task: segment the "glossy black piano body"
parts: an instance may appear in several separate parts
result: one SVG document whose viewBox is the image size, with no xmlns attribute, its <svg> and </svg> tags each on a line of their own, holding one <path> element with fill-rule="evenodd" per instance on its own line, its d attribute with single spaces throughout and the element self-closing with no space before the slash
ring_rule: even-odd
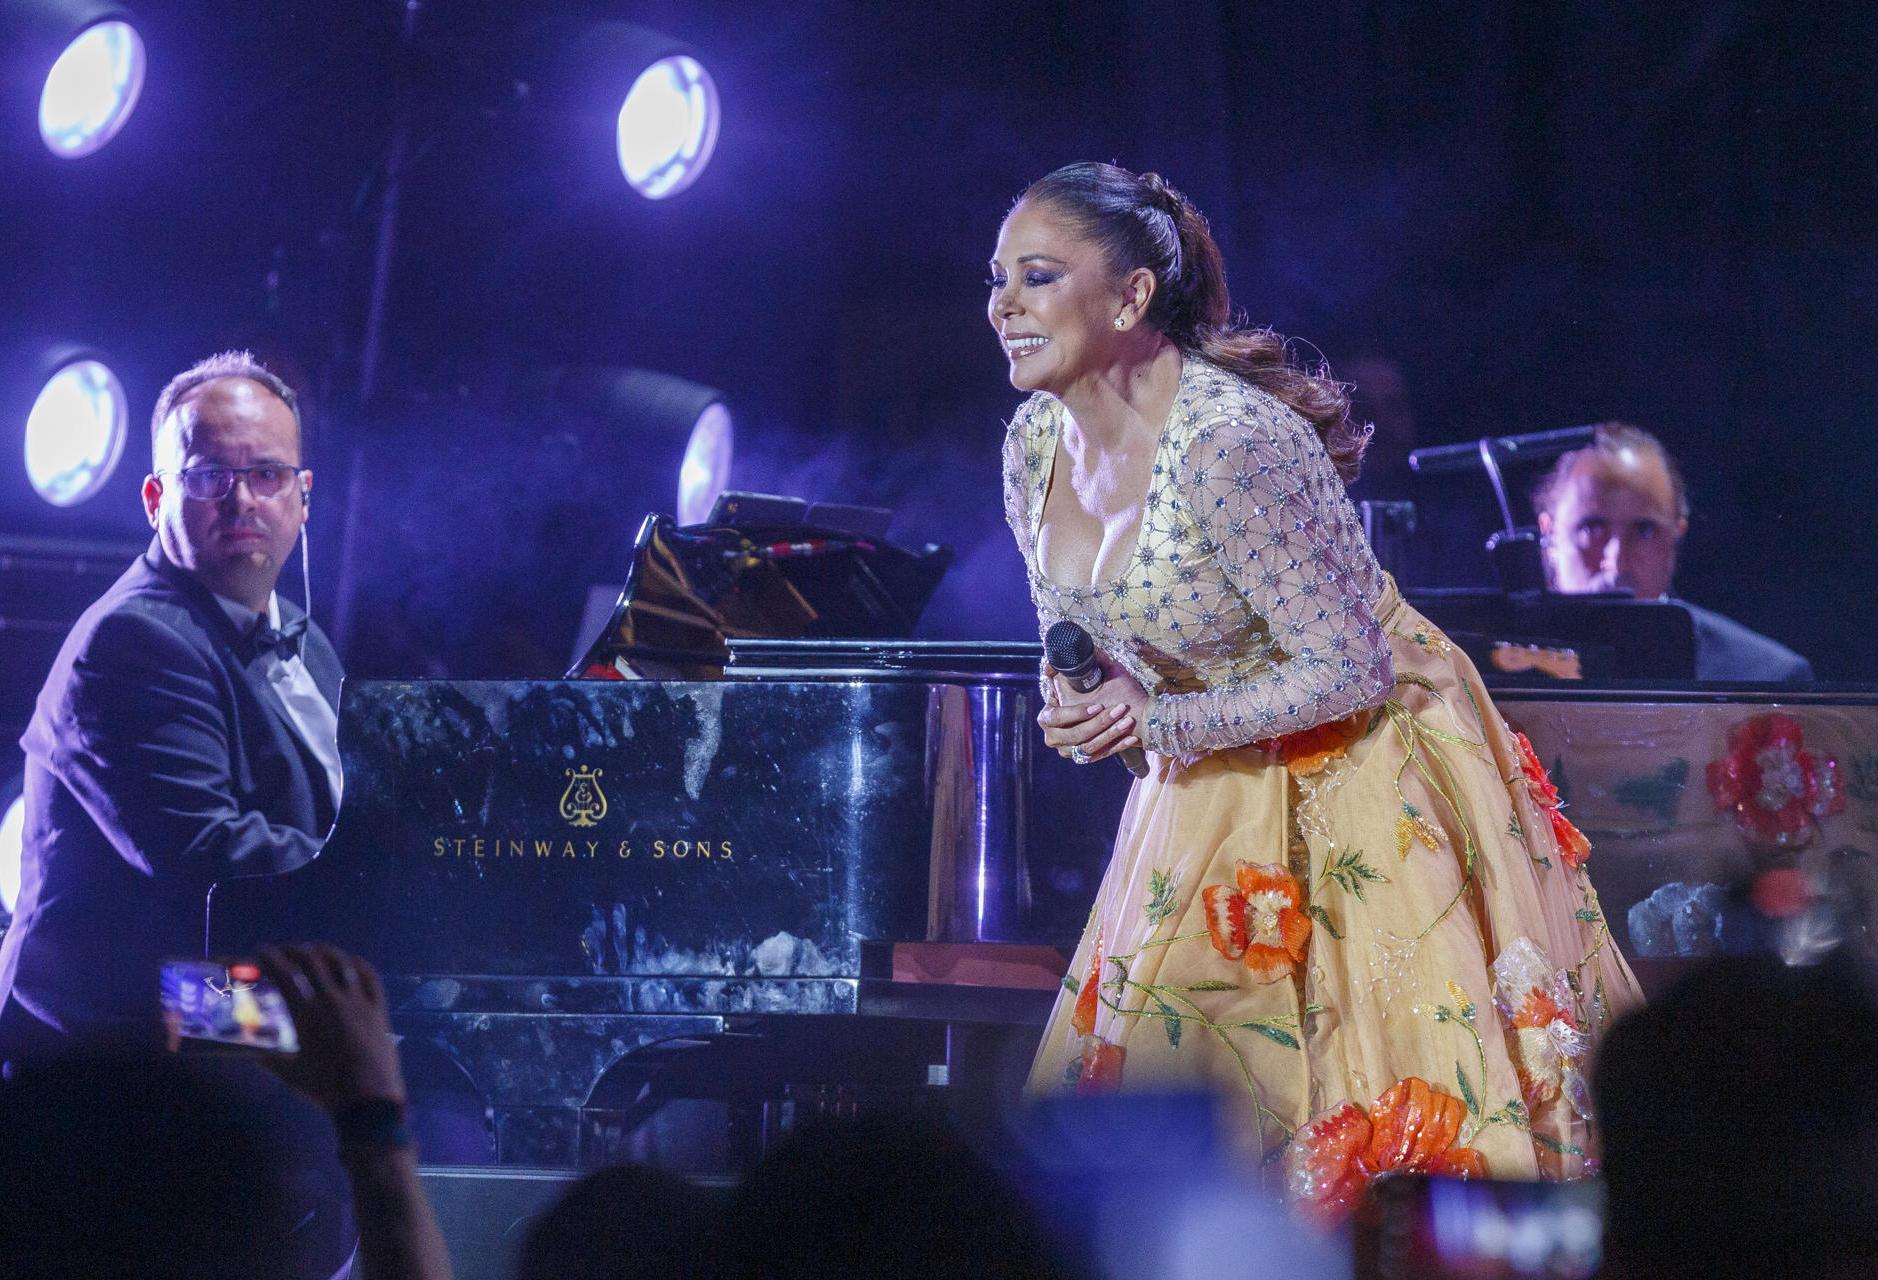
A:
<svg viewBox="0 0 1878 1280">
<path fill-rule="evenodd" d="M 1058 763 L 1034 759 L 1035 678 L 1008 674 L 699 682 L 368 682 L 347 684 L 340 720 L 347 803 L 321 857 L 286 878 L 223 882 L 214 895 L 215 942 L 229 946 L 257 936 L 279 916 L 362 947 L 390 972 L 695 976 L 703 982 L 741 975 L 855 979 L 862 939 L 1073 941 L 1111 830 L 1115 806 L 1080 798 L 1056 807 L 1028 775 Z M 252 892 L 256 906 L 237 912 L 232 904 Z"/>
<path fill-rule="evenodd" d="M 1087 913 L 1129 779 L 1121 768 L 1092 796 L 1087 773 L 1038 748 L 1035 646 L 827 645 L 800 670 L 757 659 L 759 676 L 715 681 L 349 682 L 339 710 L 347 789 L 338 824 L 316 860 L 287 876 L 225 881 L 211 895 L 207 944 L 212 954 L 244 954 L 268 940 L 320 937 L 360 951 L 391 978 L 396 1029 L 451 1061 L 491 1111 L 495 1160 L 576 1167 L 620 1156 L 594 1128 L 596 1088 L 614 1065 L 655 1045 L 692 1045 L 775 1018 L 816 1015 L 962 1022 L 1035 1024 L 1049 1004 L 1049 990 L 915 989 L 892 981 L 887 947 L 896 942 L 1072 944 Z M 911 1051 L 945 1065 L 944 1043 Z"/>
</svg>

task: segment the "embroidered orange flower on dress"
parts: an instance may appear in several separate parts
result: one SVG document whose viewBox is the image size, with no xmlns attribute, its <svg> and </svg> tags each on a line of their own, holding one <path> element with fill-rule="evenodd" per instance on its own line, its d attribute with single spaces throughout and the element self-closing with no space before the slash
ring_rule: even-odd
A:
<svg viewBox="0 0 1878 1280">
<path fill-rule="evenodd" d="M 1303 960 L 1313 923 L 1304 909 L 1304 896 L 1295 878 L 1279 865 L 1237 862 L 1237 889 L 1224 885 L 1208 885 L 1202 892 L 1211 944 L 1225 958 L 1241 961 L 1258 983 L 1270 983 L 1291 975 Z"/>
<path fill-rule="evenodd" d="M 1098 932 L 1089 969 L 1082 980 L 1072 1017 L 1072 1026 L 1080 1035 L 1089 1036 L 1094 1032 L 1099 1003 L 1100 980 L 1103 957 L 1103 940 Z"/>
<path fill-rule="evenodd" d="M 1582 1069 L 1592 1044 L 1570 1009 L 1571 996 L 1566 973 L 1553 969 L 1542 950 L 1531 939 L 1521 936 L 1509 943 L 1492 965 L 1495 1005 L 1514 1032 L 1513 1060 L 1525 1103 L 1533 1114 L 1563 1095 L 1582 1117 L 1590 1114 L 1589 1091 Z"/>
<path fill-rule="evenodd" d="M 1548 1032 L 1556 1020 L 1567 1031 L 1576 1030 L 1571 1018 L 1547 993 L 1534 988 L 1529 990 L 1523 1004 L 1511 1014 L 1509 1022 L 1515 1032 L 1516 1048 L 1514 1063 L 1524 1099 L 1529 1109 L 1535 1112 L 1559 1096 L 1564 1063 Z"/>
<path fill-rule="evenodd" d="M 1551 826 L 1563 860 L 1574 869 L 1582 867 L 1590 855 L 1591 847 L 1589 840 L 1558 808 L 1548 810 Z"/>
<path fill-rule="evenodd" d="M 1545 808 L 1551 808 L 1560 804 L 1560 794 L 1551 782 L 1529 739 L 1523 732 L 1515 731 L 1514 738 L 1520 753 L 1520 764 L 1531 794 L 1536 803 Z"/>
<path fill-rule="evenodd" d="M 1115 1093 L 1120 1087 L 1126 1048 L 1091 1034 L 1084 1036 L 1081 1045 L 1081 1071 L 1075 1086 L 1075 1092 L 1079 1094 Z"/>
<path fill-rule="evenodd" d="M 1364 710 L 1342 719 L 1324 723 L 1277 738 L 1259 740 L 1252 745 L 1278 754 L 1290 773 L 1298 777 L 1312 776 L 1321 772 L 1336 760 L 1342 758 L 1367 731 L 1373 712 Z"/>
<path fill-rule="evenodd" d="M 1321 1222 L 1331 1226 L 1348 1217 L 1369 1180 L 1388 1172 L 1408 1172 L 1467 1178 L 1482 1178 L 1488 1174 L 1482 1155 L 1473 1148 L 1456 1145 L 1467 1111 L 1463 1101 L 1417 1077 L 1406 1077 L 1385 1091 L 1367 1112 L 1350 1101 L 1309 1121 L 1293 1138 L 1285 1159 L 1287 1192 Z"/>
<path fill-rule="evenodd" d="M 1534 801 L 1546 812 L 1562 858 L 1573 869 L 1582 867 L 1592 851 L 1588 839 L 1560 810 L 1561 799 L 1556 787 L 1550 780 L 1526 735 L 1516 731 L 1514 735 L 1521 757 L 1521 768 Z"/>
</svg>

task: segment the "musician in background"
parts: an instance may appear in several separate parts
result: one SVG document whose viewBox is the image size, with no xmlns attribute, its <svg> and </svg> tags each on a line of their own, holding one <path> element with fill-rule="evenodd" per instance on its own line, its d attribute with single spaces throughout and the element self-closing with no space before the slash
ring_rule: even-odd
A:
<svg viewBox="0 0 1878 1280">
<path fill-rule="evenodd" d="M 1683 479 L 1673 459 L 1653 433 L 1620 421 L 1598 425 L 1593 445 L 1562 455 L 1533 493 L 1548 580 L 1553 591 L 1569 594 L 1628 591 L 1641 600 L 1669 600 L 1679 544 L 1688 528 L 1690 505 Z M 1697 678 L 1706 681 L 1806 682 L 1813 678 L 1809 661 L 1781 644 L 1710 610 L 1678 600 L 1694 616 Z"/>
<path fill-rule="evenodd" d="M 31 1060 L 77 1050 L 145 1047 L 156 1039 L 159 961 L 203 953 L 205 893 L 223 876 L 285 871 L 312 858 L 332 823 L 341 796 L 335 710 L 342 668 L 328 640 L 274 588 L 306 522 L 313 473 L 302 466 L 302 428 L 293 391 L 244 351 L 203 360 L 169 382 L 153 413 L 153 466 L 141 493 L 155 535 L 148 550 L 74 625 L 46 681 L 22 743 L 26 765 L 22 874 L 16 916 L 0 948 L 0 1060 Z"/>
</svg>

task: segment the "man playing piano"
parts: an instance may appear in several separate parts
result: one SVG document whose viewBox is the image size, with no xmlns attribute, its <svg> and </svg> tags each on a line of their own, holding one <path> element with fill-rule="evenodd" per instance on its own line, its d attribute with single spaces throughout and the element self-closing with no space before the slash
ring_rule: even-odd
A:
<svg viewBox="0 0 1878 1280">
<path fill-rule="evenodd" d="M 55 661 L 22 742 L 26 757 L 23 864 L 15 919 L 0 948 L 0 1060 L 28 1060 L 81 1050 L 133 1048 L 157 1043 L 158 966 L 162 958 L 202 954 L 205 893 L 220 877 L 285 871 L 312 858 L 334 819 L 340 792 L 335 709 L 342 669 L 331 645 L 300 609 L 275 595 L 276 582 L 306 523 L 312 473 L 301 465 L 301 429 L 294 393 L 246 352 L 231 352 L 203 361 L 170 381 L 153 413 L 153 468 L 141 492 L 155 536 L 147 552 L 78 620 Z"/>
</svg>

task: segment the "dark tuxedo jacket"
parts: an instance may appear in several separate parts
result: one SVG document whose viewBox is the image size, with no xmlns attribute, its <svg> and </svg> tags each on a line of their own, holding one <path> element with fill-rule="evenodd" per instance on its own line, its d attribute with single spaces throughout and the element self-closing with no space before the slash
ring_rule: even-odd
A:
<svg viewBox="0 0 1878 1280">
<path fill-rule="evenodd" d="M 158 969 L 161 959 L 203 954 L 206 891 L 223 876 L 286 871 L 313 858 L 335 818 L 328 781 L 236 627 L 206 588 L 171 563 L 155 544 L 81 617 L 60 650 L 21 742 L 26 758 L 22 875 L 14 920 L 0 947 L 0 1060 L 52 1056 L 71 1049 L 151 1040 L 158 1029 Z M 336 707 L 342 667 L 325 635 L 309 625 L 302 644 L 302 657 L 322 692 Z M 282 599 L 283 622 L 301 611 Z"/>
<path fill-rule="evenodd" d="M 1810 662 L 1795 651 L 1716 612 L 1678 600 L 1692 614 L 1695 631 L 1696 679 L 1706 681 L 1805 683 L 1814 680 Z"/>
</svg>

